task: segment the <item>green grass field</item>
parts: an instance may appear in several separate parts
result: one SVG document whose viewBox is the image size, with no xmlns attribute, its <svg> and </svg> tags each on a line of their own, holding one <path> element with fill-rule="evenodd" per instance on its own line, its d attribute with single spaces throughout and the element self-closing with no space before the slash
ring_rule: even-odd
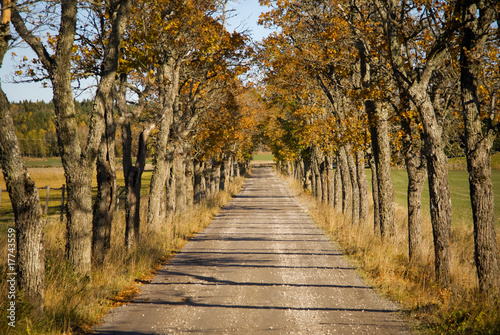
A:
<svg viewBox="0 0 500 335">
<path fill-rule="evenodd" d="M 470 201 L 468 175 L 467 171 L 463 170 L 449 170 L 449 179 L 452 204 L 452 222 L 472 225 L 472 213 Z M 395 201 L 398 205 L 406 207 L 407 195 L 407 186 L 408 180 L 406 170 L 402 169 L 394 169 L 392 174 L 394 185 Z M 492 170 L 492 180 L 495 197 L 495 216 L 497 226 L 500 226 L 500 170 Z M 422 210 L 424 215 L 429 215 L 429 196 L 428 185 L 426 181 L 422 195 Z M 367 170 L 368 179 L 371 179 L 371 171 Z"/>
</svg>

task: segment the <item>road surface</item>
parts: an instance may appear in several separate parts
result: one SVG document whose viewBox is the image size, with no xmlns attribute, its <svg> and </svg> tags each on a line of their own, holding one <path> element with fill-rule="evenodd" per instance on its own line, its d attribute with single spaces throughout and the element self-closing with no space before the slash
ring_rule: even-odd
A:
<svg viewBox="0 0 500 335">
<path fill-rule="evenodd" d="M 195 237 L 162 269 L 151 283 L 144 286 L 140 295 L 130 304 L 114 309 L 93 332 L 97 334 L 386 334 L 410 334 L 408 327 L 401 318 L 396 305 L 378 296 L 374 290 L 366 285 L 335 245 L 330 242 L 314 224 L 292 195 L 287 187 L 275 174 L 271 167 L 254 167 L 252 177 L 248 179 L 242 190 L 220 213 L 206 230 Z"/>
</svg>

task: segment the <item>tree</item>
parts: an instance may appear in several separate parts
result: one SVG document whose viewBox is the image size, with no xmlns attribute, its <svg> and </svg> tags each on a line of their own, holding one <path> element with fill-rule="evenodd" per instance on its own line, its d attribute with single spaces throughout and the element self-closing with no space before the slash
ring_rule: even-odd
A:
<svg viewBox="0 0 500 335">
<path fill-rule="evenodd" d="M 463 116 L 464 120 L 467 163 L 474 225 L 475 259 L 479 282 L 480 291 L 488 300 L 492 301 L 500 295 L 500 276 L 495 228 L 493 188 L 491 180 L 491 149 L 498 130 L 498 124 L 496 124 L 495 101 L 499 88 L 497 83 L 496 90 L 489 98 L 490 104 L 481 101 L 481 76 L 487 76 L 493 78 L 495 74 L 487 70 L 482 63 L 498 64 L 498 49 L 488 49 L 492 42 L 488 40 L 495 32 L 492 23 L 498 20 L 498 3 L 494 1 L 470 1 L 466 0 L 459 3 L 462 24 L 460 50 L 460 85 Z M 498 80 L 498 71 L 495 78 Z"/>
<path fill-rule="evenodd" d="M 0 86 L 0 162 L 15 215 L 15 227 L 16 245 L 8 248 L 16 249 L 18 268 L 9 270 L 9 272 L 18 272 L 16 279 L 20 289 L 24 291 L 29 301 L 40 310 L 43 310 L 45 286 L 45 255 L 43 245 L 43 238 L 45 223 L 42 214 L 38 191 L 33 181 L 29 176 L 21 154 L 10 109 L 10 103 Z M 10 1 L 4 0 L 2 4 L 2 20 L 0 24 L 0 68 L 2 65 L 4 56 L 9 47 L 10 31 Z"/>
<path fill-rule="evenodd" d="M 44 78 L 50 80 L 52 87 L 59 147 L 66 178 L 66 183 L 68 192 L 67 209 L 67 241 L 66 250 L 67 258 L 78 273 L 87 274 L 91 271 L 92 231 L 92 207 L 91 188 L 92 174 L 106 128 L 105 117 L 106 108 L 109 107 L 109 97 L 114 79 L 118 57 L 118 49 L 131 5 L 132 0 L 112 1 L 105 3 L 114 9 L 112 27 L 103 57 L 102 74 L 93 107 L 93 115 L 90 122 L 88 138 L 84 149 L 82 150 L 77 134 L 77 126 L 75 120 L 75 108 L 71 83 L 73 78 L 72 64 L 78 9 L 78 0 L 69 0 L 61 2 L 58 12 L 60 17 L 57 38 L 50 37 L 47 42 L 54 50 L 52 56 L 40 37 L 28 28 L 20 10 L 25 9 L 14 6 L 12 20 L 17 32 L 36 54 L 41 65 L 48 75 Z"/>
<path fill-rule="evenodd" d="M 383 21 L 391 68 L 399 89 L 400 96 L 410 99 L 420 114 L 425 138 L 425 145 L 424 150 L 426 157 L 429 182 L 431 220 L 433 229 L 436 280 L 444 286 L 448 286 L 450 282 L 450 255 L 451 203 L 448 176 L 447 156 L 444 151 L 442 136 L 443 131 L 438 121 L 437 113 L 429 92 L 429 86 L 434 73 L 437 69 L 445 64 L 448 44 L 452 39 L 458 25 L 454 18 L 453 8 L 443 2 L 415 4 L 413 8 L 408 8 L 406 1 L 384 0 L 377 3 Z M 407 48 L 402 48 L 402 40 L 406 43 Z M 408 55 L 404 50 L 412 50 Z M 428 18 L 423 20 L 418 15 Z"/>
</svg>

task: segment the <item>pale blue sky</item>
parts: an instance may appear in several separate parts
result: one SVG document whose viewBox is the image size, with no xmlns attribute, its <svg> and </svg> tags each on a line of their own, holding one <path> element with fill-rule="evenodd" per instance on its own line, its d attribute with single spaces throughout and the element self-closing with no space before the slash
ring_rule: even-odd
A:
<svg viewBox="0 0 500 335">
<path fill-rule="evenodd" d="M 11 83 L 13 74 L 15 70 L 15 65 L 10 52 L 8 52 L 5 57 L 3 62 L 3 66 L 0 70 L 1 85 L 4 91 L 11 102 L 16 102 L 24 100 L 29 100 L 33 101 L 42 100 L 49 102 L 52 98 L 52 91 L 50 87 L 44 88 L 38 83 L 15 84 Z M 233 13 L 234 17 L 229 20 L 227 28 L 230 32 L 234 30 L 239 31 L 247 30 L 255 41 L 260 40 L 269 34 L 269 30 L 257 25 L 258 18 L 262 11 L 266 11 L 266 7 L 260 7 L 258 0 L 237 0 L 228 4 L 228 8 L 236 10 Z M 27 48 L 14 50 L 17 55 L 26 55 L 29 59 L 33 58 L 33 53 Z"/>
</svg>

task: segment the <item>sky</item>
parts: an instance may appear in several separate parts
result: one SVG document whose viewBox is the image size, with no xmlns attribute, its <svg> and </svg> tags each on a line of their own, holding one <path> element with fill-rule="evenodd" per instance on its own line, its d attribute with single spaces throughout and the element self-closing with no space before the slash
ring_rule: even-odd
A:
<svg viewBox="0 0 500 335">
<path fill-rule="evenodd" d="M 17 57 L 26 55 L 29 59 L 34 58 L 34 53 L 26 47 L 19 49 L 11 50 L 6 55 L 3 62 L 3 66 L 0 70 L 0 75 L 1 85 L 10 102 L 17 102 L 25 100 L 50 102 L 52 98 L 52 91 L 50 87 L 45 88 L 39 83 L 30 83 L 16 84 L 12 83 L 12 79 L 15 69 L 15 63 L 10 55 L 13 50 L 17 55 Z M 234 9 L 233 16 L 227 21 L 227 30 L 240 32 L 246 30 L 255 41 L 260 41 L 269 34 L 270 30 L 258 25 L 257 22 L 262 11 L 267 11 L 266 7 L 261 7 L 258 0 L 233 0 L 228 3 L 228 9 Z M 87 95 L 80 98 L 92 98 Z"/>
</svg>

